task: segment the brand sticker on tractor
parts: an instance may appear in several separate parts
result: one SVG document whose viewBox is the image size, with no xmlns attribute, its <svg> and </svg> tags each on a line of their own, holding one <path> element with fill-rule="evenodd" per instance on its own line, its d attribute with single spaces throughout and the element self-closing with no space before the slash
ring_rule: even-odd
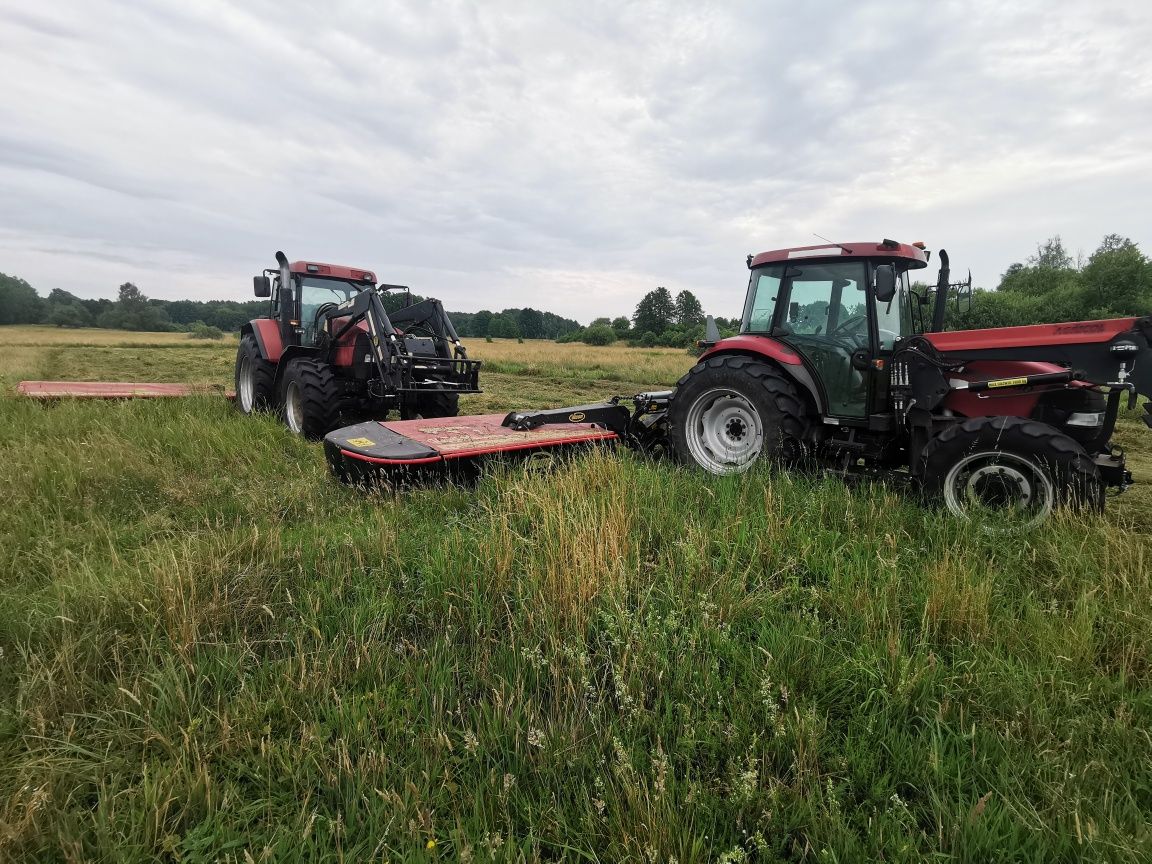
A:
<svg viewBox="0 0 1152 864">
<path fill-rule="evenodd" d="M 568 418 L 569 422 L 575 423 L 583 421 L 585 417 L 585 412 L 575 412 L 570 414 Z"/>
<path fill-rule="evenodd" d="M 375 444 L 373 440 L 362 437 L 347 439 L 347 443 L 353 446 L 362 447 L 371 446 Z"/>
<path fill-rule="evenodd" d="M 1019 386 L 1027 384 L 1028 379 L 1025 377 L 1018 377 L 1016 378 L 1004 379 L 989 381 L 987 385 L 990 388 L 998 388 L 1014 386 Z"/>
</svg>

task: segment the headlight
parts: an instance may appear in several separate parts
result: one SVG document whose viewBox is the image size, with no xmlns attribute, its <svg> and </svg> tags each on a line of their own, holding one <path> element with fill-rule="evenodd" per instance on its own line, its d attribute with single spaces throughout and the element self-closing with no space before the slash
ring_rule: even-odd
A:
<svg viewBox="0 0 1152 864">
<path fill-rule="evenodd" d="M 1083 427 L 1097 427 L 1102 425 L 1104 421 L 1104 412 L 1075 412 L 1070 415 L 1065 425 Z"/>
</svg>

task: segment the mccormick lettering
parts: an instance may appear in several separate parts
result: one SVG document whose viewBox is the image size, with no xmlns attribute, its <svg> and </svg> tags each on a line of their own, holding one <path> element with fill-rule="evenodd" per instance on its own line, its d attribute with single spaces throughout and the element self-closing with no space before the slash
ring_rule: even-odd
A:
<svg viewBox="0 0 1152 864">
<path fill-rule="evenodd" d="M 1056 325 L 1054 328 L 1054 334 L 1075 333 L 1098 332 L 1105 330 L 1102 322 L 1085 322 L 1076 324 L 1062 325 Z"/>
</svg>

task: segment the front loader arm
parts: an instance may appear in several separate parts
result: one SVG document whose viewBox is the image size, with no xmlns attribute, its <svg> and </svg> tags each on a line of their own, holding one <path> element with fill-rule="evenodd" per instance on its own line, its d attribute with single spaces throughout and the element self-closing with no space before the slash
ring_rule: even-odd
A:
<svg viewBox="0 0 1152 864">
<path fill-rule="evenodd" d="M 369 287 L 349 300 L 331 310 L 328 317 L 333 319 L 347 317 L 347 321 L 331 338 L 335 344 L 361 320 L 367 323 L 373 361 L 381 380 L 390 387 L 402 386 L 397 373 L 393 368 L 393 357 L 407 353 L 406 346 L 397 337 L 396 330 L 381 301 L 376 287 Z"/>
<path fill-rule="evenodd" d="M 466 357 L 466 352 L 453 325 L 440 300 L 435 298 L 430 298 L 421 302 L 408 306 L 393 313 L 391 321 L 401 326 L 422 327 L 430 331 L 435 339 L 447 346 L 445 356 Z"/>
<path fill-rule="evenodd" d="M 396 323 L 428 322 L 446 345 L 457 336 L 439 300 L 429 300 L 408 309 L 422 307 L 431 318 L 414 316 L 405 308 L 391 317 L 384 307 L 378 288 L 370 287 L 326 314 L 329 319 L 348 319 L 332 337 L 334 343 L 338 342 L 361 320 L 367 324 L 372 359 L 385 391 L 442 391 L 462 393 L 480 393 L 478 378 L 480 361 L 467 359 L 461 345 L 454 356 L 447 348 L 443 356 L 427 356 L 418 350 L 414 352 L 403 334 L 397 330 Z"/>
</svg>

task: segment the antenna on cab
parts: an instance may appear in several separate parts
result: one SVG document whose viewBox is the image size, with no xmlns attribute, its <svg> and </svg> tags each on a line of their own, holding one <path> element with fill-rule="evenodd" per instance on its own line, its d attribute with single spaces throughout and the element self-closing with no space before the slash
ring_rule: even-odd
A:
<svg viewBox="0 0 1152 864">
<path fill-rule="evenodd" d="M 832 245 L 836 246 L 840 248 L 844 251 L 850 254 L 852 253 L 852 250 L 848 247 L 824 237 L 814 232 L 813 231 L 813 235 L 822 240 Z"/>
</svg>

